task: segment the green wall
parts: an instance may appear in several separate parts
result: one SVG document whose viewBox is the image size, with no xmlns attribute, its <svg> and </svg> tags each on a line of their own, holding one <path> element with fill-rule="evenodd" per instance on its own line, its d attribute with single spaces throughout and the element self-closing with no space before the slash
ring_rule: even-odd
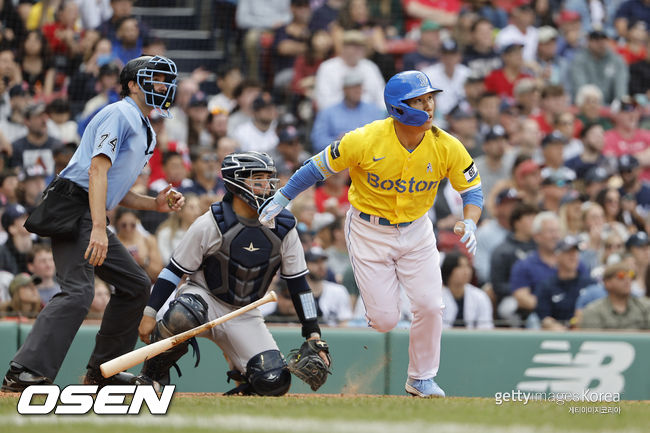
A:
<svg viewBox="0 0 650 433">
<path fill-rule="evenodd" d="M 581 392 L 584 388 L 597 392 L 620 392 L 623 399 L 650 399 L 650 333 L 607 333 L 507 331 L 484 331 L 448 330 L 443 333 L 441 364 L 437 380 L 448 395 L 492 397 L 498 392 L 508 392 L 519 389 L 530 392 Z M 318 393 L 403 394 L 408 364 L 408 331 L 399 330 L 384 334 L 368 329 L 324 329 L 324 335 L 330 346 L 333 358 L 332 374 Z M 189 353 L 178 362 L 184 376 L 177 382 L 177 390 L 183 392 L 223 392 L 235 386 L 226 382 L 227 365 L 220 349 L 210 341 L 200 337 L 201 362 L 197 369 L 193 367 L 195 360 Z M 84 373 L 98 327 L 88 325 L 81 328 L 72 345 L 56 381 L 60 385 L 79 382 Z M 20 343 L 25 339 L 32 326 L 13 322 L 0 322 L 0 342 L 4 349 L 0 353 L 0 366 L 6 366 Z M 284 355 L 293 348 L 299 347 L 302 341 L 299 328 L 271 326 L 271 331 Z M 306 385 L 294 377 L 291 393 L 312 393 Z M 137 374 L 139 366 L 131 370 Z"/>
</svg>

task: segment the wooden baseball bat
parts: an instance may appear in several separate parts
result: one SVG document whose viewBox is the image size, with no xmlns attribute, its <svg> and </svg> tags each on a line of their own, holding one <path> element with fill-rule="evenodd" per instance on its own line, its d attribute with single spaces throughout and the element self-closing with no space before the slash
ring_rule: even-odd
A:
<svg viewBox="0 0 650 433">
<path fill-rule="evenodd" d="M 265 296 L 254 302 L 216 319 L 184 332 L 142 347 L 115 358 L 100 365 L 100 370 L 104 378 L 108 378 L 118 373 L 126 370 L 136 365 L 156 356 L 165 351 L 205 331 L 243 314 L 268 302 L 277 301 L 277 297 L 274 291 L 270 291 Z"/>
</svg>

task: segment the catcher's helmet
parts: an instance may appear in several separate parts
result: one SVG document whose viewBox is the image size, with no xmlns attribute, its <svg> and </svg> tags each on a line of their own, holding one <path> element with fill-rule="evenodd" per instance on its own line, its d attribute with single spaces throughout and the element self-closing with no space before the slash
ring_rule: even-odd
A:
<svg viewBox="0 0 650 433">
<path fill-rule="evenodd" d="M 175 95 L 176 89 L 177 67 L 173 61 L 163 56 L 142 56 L 131 60 L 125 65 L 120 75 L 120 83 L 122 87 L 122 93 L 124 97 L 129 94 L 128 83 L 131 81 L 135 81 L 143 92 L 145 96 L 145 103 L 148 105 L 157 109 L 161 116 L 169 118 L 171 116 L 169 109 L 173 103 Z M 164 94 L 156 93 L 154 89 L 154 83 L 161 83 L 166 85 L 166 91 Z M 161 74 L 164 76 L 164 81 L 154 81 L 154 75 Z"/>
<path fill-rule="evenodd" d="M 413 98 L 424 95 L 431 92 L 438 92 L 442 91 L 441 89 L 433 88 L 427 75 L 419 71 L 404 71 L 393 76 L 386 85 L 384 91 L 384 99 L 387 111 L 389 115 L 405 125 L 416 126 L 421 126 L 428 120 L 429 116 L 425 111 L 412 108 L 403 101 Z"/>
<path fill-rule="evenodd" d="M 225 157 L 222 166 L 221 172 L 227 190 L 233 194 L 238 196 L 254 209 L 258 209 L 266 199 L 272 196 L 276 192 L 278 180 L 276 177 L 276 168 L 273 160 L 268 154 L 254 151 L 235 153 L 230 154 Z M 271 174 L 272 178 L 265 180 L 266 184 L 262 195 L 256 194 L 252 187 L 245 181 L 251 177 L 256 173 L 267 173 Z"/>
</svg>

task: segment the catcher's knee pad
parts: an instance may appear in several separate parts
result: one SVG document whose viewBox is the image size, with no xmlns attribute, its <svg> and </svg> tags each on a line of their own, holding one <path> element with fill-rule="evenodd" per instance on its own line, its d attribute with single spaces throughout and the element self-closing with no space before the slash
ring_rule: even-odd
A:
<svg viewBox="0 0 650 433">
<path fill-rule="evenodd" d="M 171 302 L 168 309 L 164 315 L 162 320 L 158 321 L 151 337 L 151 343 L 179 334 L 207 322 L 207 303 L 199 296 L 192 294 L 182 294 Z M 148 377 L 161 383 L 165 384 L 169 382 L 169 370 L 188 350 L 189 341 L 186 341 L 144 362 L 142 373 Z"/>
<path fill-rule="evenodd" d="M 248 362 L 246 368 L 246 377 L 254 393 L 263 396 L 279 396 L 283 395 L 289 390 L 291 383 L 291 375 L 289 371 L 285 360 L 281 352 L 277 350 L 267 350 L 252 357 Z"/>
<path fill-rule="evenodd" d="M 169 303 L 169 308 L 165 313 L 162 320 L 158 322 L 158 328 L 163 339 L 183 332 L 207 322 L 207 313 L 208 307 L 206 302 L 200 296 L 193 294 L 182 294 L 178 297 Z"/>
</svg>

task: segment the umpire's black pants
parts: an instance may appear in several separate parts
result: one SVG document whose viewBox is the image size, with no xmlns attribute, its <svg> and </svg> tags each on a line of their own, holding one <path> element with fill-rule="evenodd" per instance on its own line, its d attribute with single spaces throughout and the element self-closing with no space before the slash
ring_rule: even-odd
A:
<svg viewBox="0 0 650 433">
<path fill-rule="evenodd" d="M 52 248 L 57 274 L 62 291 L 52 298 L 40 313 L 29 335 L 13 360 L 30 370 L 51 379 L 55 379 L 71 344 L 91 305 L 94 295 L 94 274 L 115 287 L 115 292 L 111 297 L 105 311 L 94 349 L 87 367 L 96 369 L 101 363 L 133 350 L 137 340 L 139 323 L 149 295 L 151 282 L 144 270 L 140 268 L 113 232 L 108 231 L 108 247 L 107 256 L 102 266 L 94 268 L 83 257 L 88 245 L 92 227 L 92 222 L 89 209 L 80 220 L 79 236 L 74 240 L 52 239 Z"/>
</svg>

